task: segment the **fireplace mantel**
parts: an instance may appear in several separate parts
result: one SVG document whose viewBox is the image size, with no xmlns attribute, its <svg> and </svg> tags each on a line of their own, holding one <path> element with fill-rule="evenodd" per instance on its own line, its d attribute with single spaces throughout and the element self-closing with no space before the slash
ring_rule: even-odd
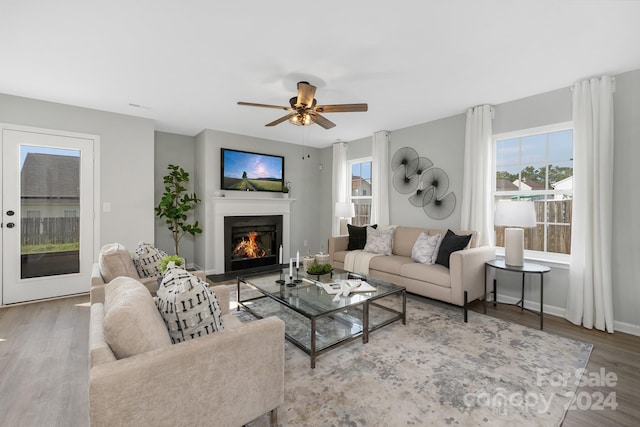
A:
<svg viewBox="0 0 640 427">
<path fill-rule="evenodd" d="M 283 251 L 283 255 L 284 259 L 290 259 L 290 210 L 291 204 L 296 199 L 284 198 L 230 197 L 214 197 L 210 199 L 211 201 L 214 230 L 214 240 L 213 244 L 215 265 L 213 274 L 224 274 L 224 217 L 230 216 L 282 215 L 283 219 L 282 237 Z"/>
</svg>

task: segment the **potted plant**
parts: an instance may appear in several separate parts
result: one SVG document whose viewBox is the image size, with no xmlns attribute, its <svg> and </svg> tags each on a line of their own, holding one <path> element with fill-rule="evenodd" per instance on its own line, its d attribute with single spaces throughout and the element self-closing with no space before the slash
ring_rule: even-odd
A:
<svg viewBox="0 0 640 427">
<path fill-rule="evenodd" d="M 165 185 L 165 190 L 159 204 L 155 209 L 156 215 L 160 218 L 164 218 L 169 230 L 171 231 L 175 246 L 175 255 L 179 257 L 179 241 L 187 234 L 194 236 L 202 232 L 197 220 L 190 224 L 187 220 L 189 212 L 193 210 L 201 200 L 197 197 L 195 192 L 189 194 L 185 185 L 189 182 L 189 173 L 185 171 L 182 167 L 170 164 L 167 168 L 170 172 L 164 176 L 163 181 Z"/>
<path fill-rule="evenodd" d="M 289 197 L 290 186 L 290 182 L 286 182 L 282 187 L 282 191 L 284 199 Z"/>
<path fill-rule="evenodd" d="M 164 274 L 166 270 L 168 265 L 170 262 L 174 262 L 176 266 L 185 268 L 184 267 L 185 259 L 177 255 L 169 255 L 167 256 L 166 256 L 158 262 L 158 266 L 163 274 Z"/>
</svg>

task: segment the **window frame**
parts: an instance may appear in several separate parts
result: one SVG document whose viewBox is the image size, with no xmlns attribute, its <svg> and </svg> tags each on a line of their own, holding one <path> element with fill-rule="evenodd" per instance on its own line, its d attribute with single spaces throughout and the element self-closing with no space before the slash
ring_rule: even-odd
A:
<svg viewBox="0 0 640 427">
<path fill-rule="evenodd" d="M 555 132 L 566 130 L 572 130 L 574 138 L 573 143 L 574 155 L 571 159 L 575 159 L 575 129 L 572 121 L 568 121 L 559 123 L 501 133 L 492 135 L 492 175 L 490 197 L 493 204 L 491 223 L 493 224 L 494 220 L 493 215 L 496 201 L 498 197 L 522 195 L 523 190 L 511 191 L 507 190 L 503 191 L 496 190 L 497 183 L 496 176 L 498 167 L 497 164 L 497 141 L 519 138 L 524 138 L 530 136 Z M 568 268 L 570 258 L 570 254 L 566 254 L 543 251 L 537 251 L 525 249 L 524 254 L 525 259 L 535 261 L 541 261 L 553 264 L 557 266 Z M 571 194 L 573 198 L 574 188 L 569 192 L 566 190 L 544 189 L 546 190 L 533 190 L 533 194 L 546 196 L 553 195 Z M 497 255 L 504 256 L 504 247 L 495 245 Z M 546 225 L 553 224 L 548 221 L 546 210 L 545 211 L 545 221 L 536 223 Z M 548 171 L 549 158 L 546 157 L 545 162 L 547 166 L 547 175 Z M 545 240 L 546 242 L 547 227 L 545 227 Z M 519 165 L 523 166 L 522 159 Z M 573 167 L 575 171 L 575 162 Z M 532 190 L 527 192 L 531 194 Z"/>
<path fill-rule="evenodd" d="M 370 200 L 370 205 L 373 206 L 373 176 L 371 176 L 371 182 L 370 182 L 372 189 L 371 194 L 366 196 L 353 196 L 352 194 L 353 186 L 352 188 L 353 178 L 353 165 L 360 163 L 371 163 L 371 167 L 372 169 L 373 158 L 372 156 L 364 157 L 353 159 L 347 161 L 349 173 L 348 176 L 348 202 L 354 202 L 354 200 Z M 369 216 L 369 220 L 365 223 L 370 223 L 371 219 L 371 216 Z M 354 218 L 357 218 L 357 214 Z"/>
</svg>

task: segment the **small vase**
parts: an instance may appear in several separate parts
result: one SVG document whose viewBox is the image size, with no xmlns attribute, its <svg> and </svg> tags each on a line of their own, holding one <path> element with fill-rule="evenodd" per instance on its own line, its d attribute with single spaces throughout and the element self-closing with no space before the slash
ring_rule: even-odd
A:
<svg viewBox="0 0 640 427">
<path fill-rule="evenodd" d="M 289 197 L 289 193 L 282 193 L 283 198 L 288 199 Z"/>
</svg>

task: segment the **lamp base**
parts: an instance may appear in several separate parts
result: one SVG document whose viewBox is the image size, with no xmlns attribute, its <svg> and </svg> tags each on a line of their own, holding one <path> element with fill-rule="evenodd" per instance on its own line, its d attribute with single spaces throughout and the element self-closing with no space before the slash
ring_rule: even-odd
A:
<svg viewBox="0 0 640 427">
<path fill-rule="evenodd" d="M 520 228 L 505 228 L 505 264 L 512 266 L 524 266 L 524 229 Z"/>
</svg>

